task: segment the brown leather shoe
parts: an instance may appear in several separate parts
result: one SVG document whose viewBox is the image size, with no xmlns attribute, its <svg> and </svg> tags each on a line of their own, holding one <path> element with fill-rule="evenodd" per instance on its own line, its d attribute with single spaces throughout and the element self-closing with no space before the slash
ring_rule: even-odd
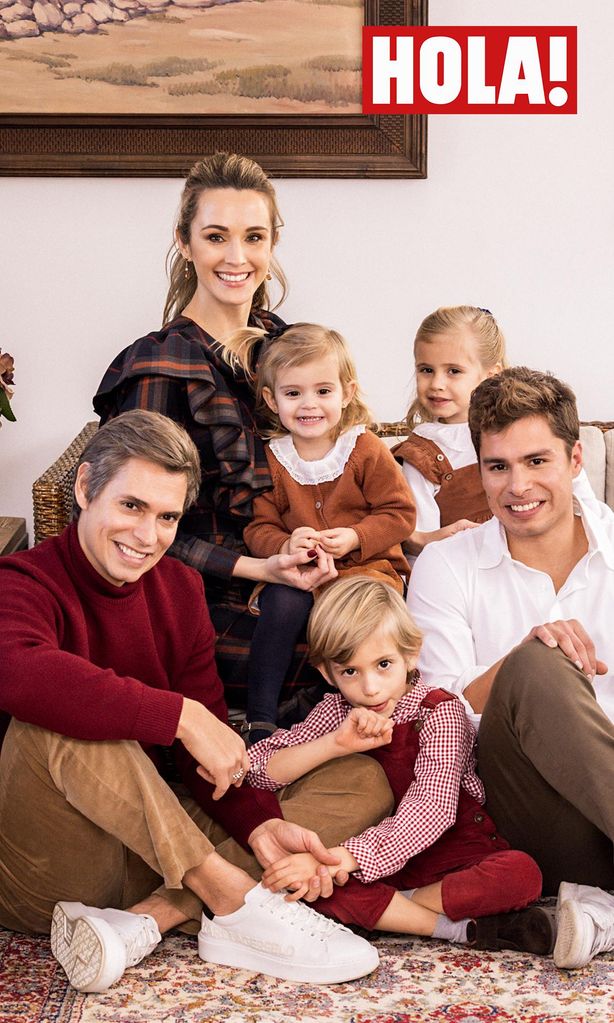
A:
<svg viewBox="0 0 614 1023">
<path fill-rule="evenodd" d="M 493 951 L 507 949 L 527 952 L 539 955 L 548 955 L 552 953 L 555 940 L 555 929 L 554 914 L 545 909 L 534 906 L 524 910 L 482 917 L 470 922 L 467 933 L 468 945 L 476 949 Z"/>
</svg>

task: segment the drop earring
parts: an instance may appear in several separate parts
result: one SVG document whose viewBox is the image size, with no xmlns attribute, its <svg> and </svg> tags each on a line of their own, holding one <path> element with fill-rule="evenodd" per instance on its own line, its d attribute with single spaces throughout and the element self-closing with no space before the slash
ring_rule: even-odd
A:
<svg viewBox="0 0 614 1023">
<path fill-rule="evenodd" d="M 272 279 L 272 275 L 269 270 L 268 272 L 267 270 L 266 279 L 267 281 L 271 281 Z"/>
<path fill-rule="evenodd" d="M 190 274 L 190 262 L 186 259 L 184 263 L 184 279 L 188 281 Z"/>
</svg>

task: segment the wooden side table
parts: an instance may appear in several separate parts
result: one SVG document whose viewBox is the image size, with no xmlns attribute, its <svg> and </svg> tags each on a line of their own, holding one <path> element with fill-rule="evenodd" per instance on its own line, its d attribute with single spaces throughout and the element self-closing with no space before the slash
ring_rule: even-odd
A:
<svg viewBox="0 0 614 1023">
<path fill-rule="evenodd" d="M 14 517 L 4 517 L 0 516 L 0 555 L 10 554 L 20 550 L 27 549 L 28 545 L 28 535 L 26 531 L 26 522 L 24 518 Z"/>
</svg>

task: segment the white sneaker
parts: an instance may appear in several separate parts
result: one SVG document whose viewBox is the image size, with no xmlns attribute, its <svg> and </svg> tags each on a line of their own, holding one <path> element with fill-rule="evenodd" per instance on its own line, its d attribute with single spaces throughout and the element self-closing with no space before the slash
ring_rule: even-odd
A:
<svg viewBox="0 0 614 1023">
<path fill-rule="evenodd" d="M 102 909 L 86 906 L 81 903 L 59 902 L 54 909 L 50 936 L 52 953 L 64 970 L 72 986 L 81 992 L 103 992 L 120 979 L 127 967 L 137 964 L 156 947 L 161 938 L 156 922 L 152 917 L 144 914 L 140 915 L 114 909 Z"/>
<path fill-rule="evenodd" d="M 259 884 L 247 893 L 244 905 L 234 913 L 209 919 L 203 915 L 198 941 L 200 957 L 206 961 L 258 972 L 287 980 L 317 984 L 331 984 L 344 982 L 361 977 L 373 971 L 379 964 L 378 952 L 373 946 L 341 925 L 318 913 L 301 902 L 286 903 L 283 893 L 269 892 Z"/>
<path fill-rule="evenodd" d="M 557 936 L 553 954 L 555 965 L 562 968 L 573 969 L 584 966 L 598 953 L 614 950 L 614 896 L 599 888 L 566 882 L 562 882 L 559 888 L 557 904 Z"/>
</svg>

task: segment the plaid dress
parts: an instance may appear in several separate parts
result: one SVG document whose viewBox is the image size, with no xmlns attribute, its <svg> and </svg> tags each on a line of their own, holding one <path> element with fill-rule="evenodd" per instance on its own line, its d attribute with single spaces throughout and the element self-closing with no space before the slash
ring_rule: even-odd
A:
<svg viewBox="0 0 614 1023">
<path fill-rule="evenodd" d="M 180 316 L 165 327 L 138 340 L 119 354 L 108 368 L 94 398 L 94 408 L 103 423 L 129 409 L 142 408 L 162 413 L 184 426 L 199 450 L 202 470 L 202 484 L 196 505 L 183 517 L 170 553 L 203 574 L 208 605 L 217 637 L 216 660 L 230 706 L 245 707 L 247 691 L 247 661 L 256 618 L 248 612 L 247 603 L 253 588 L 253 581 L 232 578 L 233 567 L 240 556 L 249 554 L 243 542 L 243 529 L 251 519 L 253 497 L 272 487 L 263 445 L 257 431 L 252 390 L 244 375 L 234 372 L 222 358 L 217 342 L 193 321 Z M 287 699 L 295 688 L 318 681 L 316 674 L 306 663 L 306 647 L 303 641 L 297 646 L 282 699 Z M 283 322 L 271 312 L 261 312 L 257 323 L 269 329 Z"/>
</svg>

